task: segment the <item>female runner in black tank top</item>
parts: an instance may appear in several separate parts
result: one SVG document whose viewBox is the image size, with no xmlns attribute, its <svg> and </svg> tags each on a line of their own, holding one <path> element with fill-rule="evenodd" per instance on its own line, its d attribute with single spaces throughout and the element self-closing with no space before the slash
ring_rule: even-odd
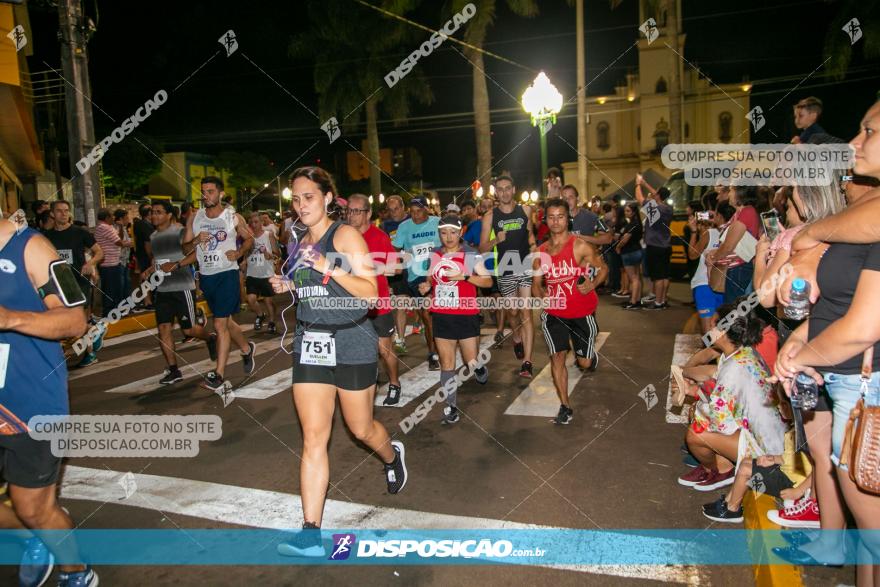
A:
<svg viewBox="0 0 880 587">
<path fill-rule="evenodd" d="M 384 464 L 389 493 L 398 493 L 406 483 L 403 445 L 398 440 L 392 443 L 386 429 L 372 417 L 375 391 L 375 378 L 362 389 L 348 389 L 326 382 L 341 378 L 335 368 L 309 364 L 294 366 L 295 371 L 307 369 L 309 376 L 301 377 L 299 372 L 294 376 L 293 397 L 303 433 L 303 451 L 300 467 L 300 480 L 304 519 L 303 530 L 290 541 L 278 545 L 279 554 L 291 556 L 326 556 L 319 533 L 329 479 L 328 445 L 337 395 L 342 411 L 344 420 L 351 433 L 379 456 Z M 375 298 L 378 292 L 374 270 L 365 241 L 357 230 L 347 225 L 335 226 L 328 214 L 328 208 L 338 195 L 330 174 L 318 167 L 302 167 L 292 173 L 292 201 L 295 211 L 308 230 L 301 240 L 297 263 L 309 265 L 317 276 L 317 283 L 328 284 L 331 280 L 355 298 Z M 319 243 L 330 228 L 334 228 L 332 248 L 347 258 L 351 273 L 333 265 L 313 245 Z M 271 280 L 275 293 L 288 292 L 290 283 L 285 276 L 275 275 Z M 328 318 L 319 321 L 323 324 L 334 324 L 339 311 L 325 310 Z M 345 365 L 347 357 L 335 356 L 336 364 Z M 299 358 L 302 350 L 295 348 L 295 357 Z M 373 329 L 368 322 L 366 328 Z"/>
</svg>

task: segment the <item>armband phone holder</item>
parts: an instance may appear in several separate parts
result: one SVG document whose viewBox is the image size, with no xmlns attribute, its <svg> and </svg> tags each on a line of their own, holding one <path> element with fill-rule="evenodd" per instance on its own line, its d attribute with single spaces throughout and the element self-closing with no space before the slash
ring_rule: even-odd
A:
<svg viewBox="0 0 880 587">
<path fill-rule="evenodd" d="M 49 263 L 49 279 L 47 283 L 37 289 L 42 299 L 49 295 L 56 295 L 61 301 L 64 306 L 70 308 L 84 305 L 87 300 L 78 283 L 71 267 L 66 261 L 58 259 Z"/>
</svg>

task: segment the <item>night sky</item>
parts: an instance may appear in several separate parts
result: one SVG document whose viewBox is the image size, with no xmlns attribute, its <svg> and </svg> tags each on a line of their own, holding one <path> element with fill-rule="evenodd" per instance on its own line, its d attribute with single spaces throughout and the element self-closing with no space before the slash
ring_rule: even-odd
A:
<svg viewBox="0 0 880 587">
<path fill-rule="evenodd" d="M 283 169 L 317 139 L 324 139 L 299 164 L 320 160 L 331 168 L 335 153 L 347 147 L 328 144 L 315 119 L 297 100 L 317 112 L 312 63 L 288 57 L 289 41 L 307 29 L 305 2 L 258 1 L 244 2 L 86 2 L 86 11 L 97 23 L 97 31 L 89 44 L 93 102 L 120 122 L 160 89 L 168 91 L 169 101 L 139 129 L 163 142 L 167 151 L 186 150 L 213 154 L 222 150 L 249 150 L 265 153 Z M 842 3 L 817 0 L 800 2 L 684 0 L 685 56 L 718 83 L 740 82 L 746 77 L 755 83 L 752 102 L 768 108 L 823 62 L 822 47 L 827 25 Z M 538 18 L 524 19 L 511 14 L 501 2 L 485 48 L 533 69 L 544 69 L 568 102 L 575 89 L 575 13 L 564 0 L 542 0 Z M 416 147 L 422 155 L 425 186 L 464 186 L 471 182 L 476 159 L 471 116 L 452 119 L 414 121 L 402 127 L 379 126 L 382 147 Z M 523 188 L 536 185 L 539 172 L 538 136 L 519 104 L 519 97 L 536 74 L 486 56 L 491 108 L 515 110 L 493 113 L 493 154 L 497 160 L 528 136 L 498 167 L 510 170 Z M 638 63 L 635 49 L 604 70 L 638 38 L 638 1 L 624 0 L 613 12 L 605 0 L 586 0 L 586 35 L 588 95 L 610 93 Z M 832 84 L 829 79 L 813 76 L 782 101 L 789 106 L 807 95 L 818 95 L 826 104 L 823 127 L 847 140 L 855 134 L 860 117 L 876 97 L 880 75 L 875 71 L 849 76 L 860 81 Z M 415 109 L 413 117 L 472 111 L 470 64 L 446 44 L 421 62 L 436 97 L 433 106 Z M 32 72 L 60 66 L 56 14 L 51 10 L 31 5 L 34 54 L 30 62 Z M 177 90 L 173 90 L 221 48 L 216 40 L 229 28 L 236 32 L 240 47 L 233 56 L 217 55 Z M 442 2 L 427 1 L 409 17 L 427 26 L 440 27 Z M 782 138 L 794 134 L 789 108 L 777 107 L 768 118 L 768 126 Z M 554 130 L 576 145 L 574 114 L 577 108 L 572 100 Z M 548 137 L 550 165 L 577 158 L 563 141 Z M 116 125 L 96 109 L 97 134 Z M 764 84 L 759 80 L 795 75 L 795 79 Z M 347 133 L 348 140 L 358 146 L 364 134 Z M 364 55 L 353 54 L 350 67 L 357 68 Z M 852 67 L 865 67 L 858 53 Z M 276 83 L 284 86 L 296 99 L 285 93 Z M 352 10 L 365 10 L 352 2 Z"/>
</svg>

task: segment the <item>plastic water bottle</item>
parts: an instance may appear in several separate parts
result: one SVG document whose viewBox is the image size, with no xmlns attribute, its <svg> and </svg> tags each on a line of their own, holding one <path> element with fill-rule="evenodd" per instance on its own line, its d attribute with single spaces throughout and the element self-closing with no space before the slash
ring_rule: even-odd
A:
<svg viewBox="0 0 880 587">
<path fill-rule="evenodd" d="M 813 378 L 803 373 L 798 373 L 791 390 L 791 403 L 792 407 L 810 411 L 816 407 L 818 400 L 818 385 Z"/>
<path fill-rule="evenodd" d="M 808 282 L 801 278 L 797 278 L 792 281 L 790 293 L 790 304 L 784 308 L 784 313 L 787 318 L 795 320 L 802 320 L 807 318 L 810 313 L 810 287 Z"/>
</svg>

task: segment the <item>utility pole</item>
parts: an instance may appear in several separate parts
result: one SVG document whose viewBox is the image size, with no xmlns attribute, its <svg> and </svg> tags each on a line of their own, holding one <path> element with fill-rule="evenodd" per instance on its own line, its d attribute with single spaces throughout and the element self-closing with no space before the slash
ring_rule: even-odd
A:
<svg viewBox="0 0 880 587">
<path fill-rule="evenodd" d="M 587 122 L 586 99 L 584 23 L 584 0 L 576 0 L 576 18 L 577 78 L 577 135 L 578 167 L 577 190 L 585 198 L 589 197 L 587 189 L 587 163 L 586 159 L 587 147 L 587 133 L 586 126 Z"/>
<path fill-rule="evenodd" d="M 90 31 L 83 19 L 80 0 L 59 0 L 58 5 L 60 29 L 61 55 L 62 67 L 65 84 L 65 99 L 67 118 L 70 170 L 73 187 L 73 198 L 74 218 L 86 222 L 88 226 L 94 227 L 100 202 L 98 165 L 93 165 L 84 173 L 80 173 L 75 164 L 89 153 L 95 145 L 90 83 L 88 73 L 88 61 L 86 47 Z"/>
<path fill-rule="evenodd" d="M 667 30 L 671 46 L 676 50 L 670 54 L 672 60 L 671 81 L 669 94 L 670 116 L 670 129 L 669 144 L 680 144 L 683 138 L 682 127 L 682 104 L 681 77 L 680 73 L 682 61 L 682 49 L 679 42 L 679 0 L 667 0 Z"/>
</svg>

